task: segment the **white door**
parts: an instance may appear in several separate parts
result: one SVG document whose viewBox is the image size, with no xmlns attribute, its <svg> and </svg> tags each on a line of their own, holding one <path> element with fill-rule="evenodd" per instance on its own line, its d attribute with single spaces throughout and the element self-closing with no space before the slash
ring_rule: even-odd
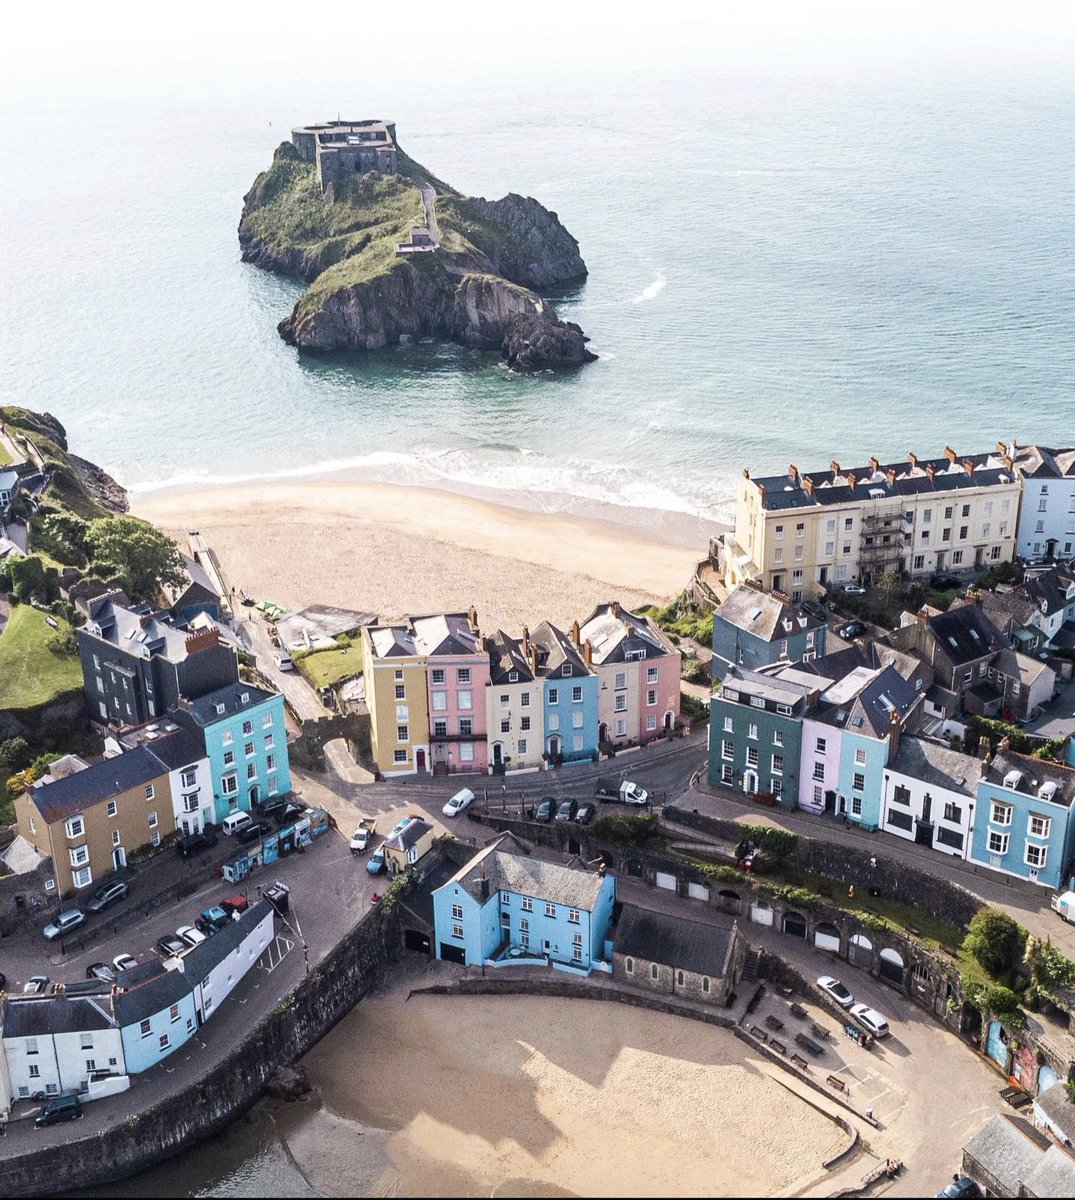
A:
<svg viewBox="0 0 1075 1200">
<path fill-rule="evenodd" d="M 675 875 L 661 872 L 657 872 L 655 878 L 656 886 L 663 889 L 676 891 L 677 887 L 677 880 Z"/>
<path fill-rule="evenodd" d="M 755 904 L 751 906 L 750 917 L 753 922 L 764 926 L 771 927 L 774 919 L 773 910 L 767 906 L 760 906 Z"/>
<path fill-rule="evenodd" d="M 710 889 L 705 885 L 693 882 L 688 884 L 688 897 L 708 902 L 710 898 Z"/>
</svg>

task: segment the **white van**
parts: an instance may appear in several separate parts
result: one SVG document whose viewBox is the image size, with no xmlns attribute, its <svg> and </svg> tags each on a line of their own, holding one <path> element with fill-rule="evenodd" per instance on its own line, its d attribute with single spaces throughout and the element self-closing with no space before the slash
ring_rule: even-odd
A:
<svg viewBox="0 0 1075 1200">
<path fill-rule="evenodd" d="M 288 651 L 281 649 L 275 656 L 275 662 L 277 667 L 282 671 L 287 672 L 294 669 L 294 665 Z"/>
<path fill-rule="evenodd" d="M 445 816 L 453 817 L 468 807 L 475 798 L 474 792 L 467 788 L 463 788 L 453 796 L 445 805 L 442 810 Z"/>
<path fill-rule="evenodd" d="M 251 818 L 248 812 L 236 812 L 226 817 L 222 823 L 222 832 L 228 835 L 232 835 L 251 823 Z"/>
</svg>

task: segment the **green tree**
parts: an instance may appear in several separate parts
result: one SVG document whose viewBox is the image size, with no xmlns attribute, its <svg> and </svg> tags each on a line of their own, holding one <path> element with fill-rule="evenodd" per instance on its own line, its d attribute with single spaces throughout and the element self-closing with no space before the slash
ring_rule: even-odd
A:
<svg viewBox="0 0 1075 1200">
<path fill-rule="evenodd" d="M 900 574 L 896 571 L 891 570 L 884 573 L 879 582 L 880 588 L 889 593 L 894 593 L 900 590 L 901 583 Z"/>
<path fill-rule="evenodd" d="M 89 540 L 95 559 L 116 565 L 123 574 L 132 597 L 145 598 L 153 596 L 161 585 L 181 586 L 184 578 L 184 564 L 176 544 L 168 537 L 147 523 L 131 517 L 112 517 L 93 521 L 89 528 Z"/>
<path fill-rule="evenodd" d="M 81 566 L 85 564 L 90 552 L 88 537 L 89 527 L 87 522 L 72 514 L 53 512 L 43 516 L 32 527 L 32 534 L 35 547 L 45 550 L 62 563 L 70 565 Z"/>
<path fill-rule="evenodd" d="M 994 907 L 984 907 L 976 913 L 969 924 L 965 947 L 984 968 L 996 977 L 1009 972 L 1022 959 L 1026 935 L 1026 931 L 1008 914 Z"/>
<path fill-rule="evenodd" d="M 26 765 L 29 759 L 29 745 L 26 739 L 17 736 L 0 743 L 0 767 L 19 768 Z"/>
<path fill-rule="evenodd" d="M 21 601 L 29 601 L 34 595 L 43 602 L 46 597 L 47 586 L 44 565 L 41 559 L 35 555 L 15 558 L 10 567 L 13 594 Z"/>
</svg>

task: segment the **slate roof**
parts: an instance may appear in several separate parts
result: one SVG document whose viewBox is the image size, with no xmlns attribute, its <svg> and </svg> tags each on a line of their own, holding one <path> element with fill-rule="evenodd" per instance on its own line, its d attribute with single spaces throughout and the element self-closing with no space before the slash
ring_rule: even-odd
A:
<svg viewBox="0 0 1075 1200">
<path fill-rule="evenodd" d="M 1068 1097 L 1065 1087 L 1061 1084 L 1055 1084 L 1035 1097 L 1035 1104 L 1056 1128 L 1075 1143 L 1075 1105 Z"/>
<path fill-rule="evenodd" d="M 406 657 L 415 657 L 418 653 L 411 630 L 406 625 L 392 624 L 393 625 L 369 626 L 367 630 L 375 658 Z"/>
<path fill-rule="evenodd" d="M 982 761 L 978 758 L 923 739 L 908 736 L 901 738 L 896 756 L 889 761 L 888 768 L 891 772 L 902 774 L 932 786 L 963 794 L 971 799 L 976 798 L 978 782 L 982 774 Z"/>
<path fill-rule="evenodd" d="M 1058 478 L 1075 476 L 1075 449 L 1058 449 L 1037 445 L 1018 448 L 1014 456 L 1017 470 L 1027 478 Z"/>
<path fill-rule="evenodd" d="M 799 605 L 770 592 L 763 592 L 744 584 L 739 586 L 717 608 L 715 617 L 766 642 L 782 640 L 810 630 L 817 630 L 827 623 L 813 616 Z"/>
<path fill-rule="evenodd" d="M 50 824 L 105 801 L 123 792 L 149 783 L 167 775 L 168 769 L 149 747 L 142 746 L 104 761 L 67 777 L 31 788 L 28 795 L 46 822 Z"/>
<path fill-rule="evenodd" d="M 508 674 L 515 671 L 518 675 L 516 682 L 534 682 L 534 676 L 530 661 L 523 652 L 524 643 L 523 639 L 516 639 L 502 630 L 498 630 L 495 635 L 488 639 L 487 645 L 489 650 L 491 671 L 490 680 L 493 685 L 509 683 Z"/>
<path fill-rule="evenodd" d="M 1052 672 L 1045 662 L 1006 648 L 996 654 L 990 665 L 994 669 L 1012 679 L 1018 680 L 1023 686 L 1030 686 L 1046 671 Z"/>
<path fill-rule="evenodd" d="M 183 572 L 186 578 L 182 584 L 177 587 L 166 585 L 161 588 L 171 607 L 174 607 L 182 600 L 189 601 L 202 595 L 207 596 L 213 600 L 219 601 L 219 594 L 204 568 L 190 556 L 183 554 Z"/>
<path fill-rule="evenodd" d="M 165 1010 L 192 992 L 193 986 L 181 970 L 164 970 L 145 982 L 115 995 L 114 1004 L 116 1017 L 121 1027 L 129 1027 Z"/>
<path fill-rule="evenodd" d="M 273 698 L 275 694 L 244 682 L 238 682 L 229 684 L 222 688 L 210 693 L 183 706 L 184 710 L 190 713 L 197 724 L 203 727 L 210 725 L 255 707 Z M 224 714 L 216 711 L 218 705 L 224 705 Z"/>
<path fill-rule="evenodd" d="M 9 469 L 0 470 L 0 490 L 5 491 L 13 489 L 19 480 L 19 476 L 16 471 Z"/>
<path fill-rule="evenodd" d="M 190 765 L 205 757 L 205 749 L 201 738 L 187 728 L 178 728 L 164 736 L 153 739 L 146 744 L 152 754 L 169 770 L 176 770 Z"/>
<path fill-rule="evenodd" d="M 47 1036 L 57 1034 L 113 1029 L 118 1026 L 113 1012 L 113 997 L 106 990 L 106 994 L 90 997 L 67 997 L 62 995 L 11 997 L 6 998 L 0 1016 L 3 1038 Z"/>
<path fill-rule="evenodd" d="M 458 884 L 480 904 L 488 902 L 481 897 L 480 879 L 484 873 L 489 882 L 489 898 L 495 899 L 498 891 L 503 890 L 592 912 L 601 891 L 603 880 L 596 872 L 552 863 L 524 855 L 502 838 L 486 847 L 458 871 L 445 886 Z"/>
<path fill-rule="evenodd" d="M 290 647 L 307 644 L 320 638 L 335 638 L 343 634 L 353 634 L 363 626 L 371 626 L 377 623 L 377 614 L 352 610 L 326 605 L 315 604 L 281 617 L 276 623 L 277 630 L 283 644 Z"/>
<path fill-rule="evenodd" d="M 567 634 L 547 621 L 543 621 L 533 632 L 530 642 L 538 648 L 539 677 L 551 679 L 590 675 L 594 674 L 593 670 L 586 665 L 580 652 Z M 570 671 L 565 672 L 564 667 L 570 667 Z"/>
<path fill-rule="evenodd" d="M 626 662 L 629 654 L 633 659 L 642 651 L 647 659 L 677 652 L 668 638 L 651 619 L 623 608 L 616 602 L 608 602 L 597 606 L 580 626 L 580 640 L 590 640 L 593 661 L 598 664 Z"/>
<path fill-rule="evenodd" d="M 207 939 L 182 955 L 183 972 L 192 983 L 200 983 L 218 965 L 231 954 L 260 923 L 265 916 L 275 911 L 268 900 L 262 899 L 235 919 L 230 921 Z"/>
<path fill-rule="evenodd" d="M 1026 1180 L 1034 1170 L 1051 1144 L 1049 1139 L 1038 1133 L 1030 1123 L 1023 1118 L 1005 1115 L 996 1115 L 965 1145 L 964 1154 L 1000 1183 L 1009 1195 L 1018 1195 L 1020 1182 Z"/>
<path fill-rule="evenodd" d="M 734 937 L 734 925 L 726 927 L 691 920 L 625 904 L 622 909 L 613 939 L 614 952 L 716 978 L 722 977 Z"/>
<path fill-rule="evenodd" d="M 1040 1158 L 1036 1165 L 1022 1181 L 1024 1194 L 1036 1197 L 1059 1197 L 1075 1195 L 1075 1161 L 1059 1146 L 1051 1145 Z"/>
<path fill-rule="evenodd" d="M 981 597 L 982 607 L 998 627 L 1002 627 L 1004 622 L 1013 622 L 1020 626 L 1033 625 L 1041 610 L 1029 597 L 1015 590 L 1007 592 L 984 592 Z"/>
<path fill-rule="evenodd" d="M 939 650 L 956 666 L 983 658 L 1002 647 L 1003 641 L 999 631 L 979 605 L 971 603 L 957 606 L 929 619 L 927 626 L 934 639 Z"/>
<path fill-rule="evenodd" d="M 789 705 L 793 708 L 805 706 L 811 692 L 810 688 L 803 684 L 774 675 L 751 671 L 733 665 L 722 682 L 721 697 L 730 689 L 744 695 L 758 697 L 773 703 Z"/>
<path fill-rule="evenodd" d="M 1047 760 L 1030 757 L 1007 750 L 1001 750 L 995 755 L 984 777 L 988 782 L 996 787 L 1039 799 L 1038 793 L 1043 784 L 1052 783 L 1058 785 L 1049 802 L 1069 808 L 1075 800 L 1075 768 Z M 1004 789 L 1004 779 L 1013 771 L 1018 771 L 1022 777 L 1016 789 Z"/>
<path fill-rule="evenodd" d="M 885 736 L 891 727 L 891 713 L 896 712 L 904 723 L 923 695 L 901 675 L 893 664 L 877 669 L 859 667 L 823 693 L 818 719 L 862 736 L 877 738 Z"/>
<path fill-rule="evenodd" d="M 147 659 L 157 654 L 174 663 L 185 660 L 188 655 L 187 645 L 188 633 L 177 628 L 167 620 L 148 611 L 139 611 L 127 606 L 126 597 L 107 594 L 89 602 L 89 616 L 84 631 L 129 654 Z"/>
<path fill-rule="evenodd" d="M 1027 577 L 1019 589 L 1038 610 L 1050 615 L 1064 610 L 1073 600 L 1068 599 L 1067 591 L 1075 582 L 1075 578 L 1069 568 L 1054 567 L 1048 570 L 1033 574 Z"/>
<path fill-rule="evenodd" d="M 455 612 L 408 617 L 413 633 L 417 653 L 431 657 L 463 655 L 480 653 L 482 648 L 477 630 L 471 626 L 469 613 Z"/>
<path fill-rule="evenodd" d="M 873 498 L 895 500 L 904 496 L 922 494 L 940 494 L 975 488 L 1011 484 L 1015 475 L 997 454 L 979 454 L 959 457 L 953 463 L 947 455 L 934 459 L 919 459 L 914 466 L 909 460 L 893 464 L 868 465 L 839 471 L 811 471 L 794 477 L 790 474 L 752 479 L 753 483 L 764 488 L 763 508 L 768 511 L 837 504 L 844 505 Z M 804 485 L 805 478 L 813 482 L 812 494 Z M 973 464 L 973 473 L 969 473 L 963 464 L 968 461 Z M 895 478 L 891 483 L 886 472 L 895 470 Z M 856 487 L 850 487 L 850 475 L 855 475 Z M 934 475 L 931 479 L 927 467 L 933 468 Z"/>
<path fill-rule="evenodd" d="M 424 836 L 435 828 L 429 823 L 420 819 L 414 819 L 395 837 L 383 844 L 389 848 L 404 852 L 416 844 Z"/>
</svg>

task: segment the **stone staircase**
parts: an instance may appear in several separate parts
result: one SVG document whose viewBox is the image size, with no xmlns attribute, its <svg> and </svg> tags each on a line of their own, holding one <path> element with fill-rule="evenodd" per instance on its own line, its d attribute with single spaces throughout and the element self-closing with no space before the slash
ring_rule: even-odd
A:
<svg viewBox="0 0 1075 1200">
<path fill-rule="evenodd" d="M 756 980 L 757 976 L 760 959 L 760 952 L 754 949 L 749 949 L 746 957 L 744 961 L 744 966 L 742 978 L 745 980 Z"/>
</svg>

